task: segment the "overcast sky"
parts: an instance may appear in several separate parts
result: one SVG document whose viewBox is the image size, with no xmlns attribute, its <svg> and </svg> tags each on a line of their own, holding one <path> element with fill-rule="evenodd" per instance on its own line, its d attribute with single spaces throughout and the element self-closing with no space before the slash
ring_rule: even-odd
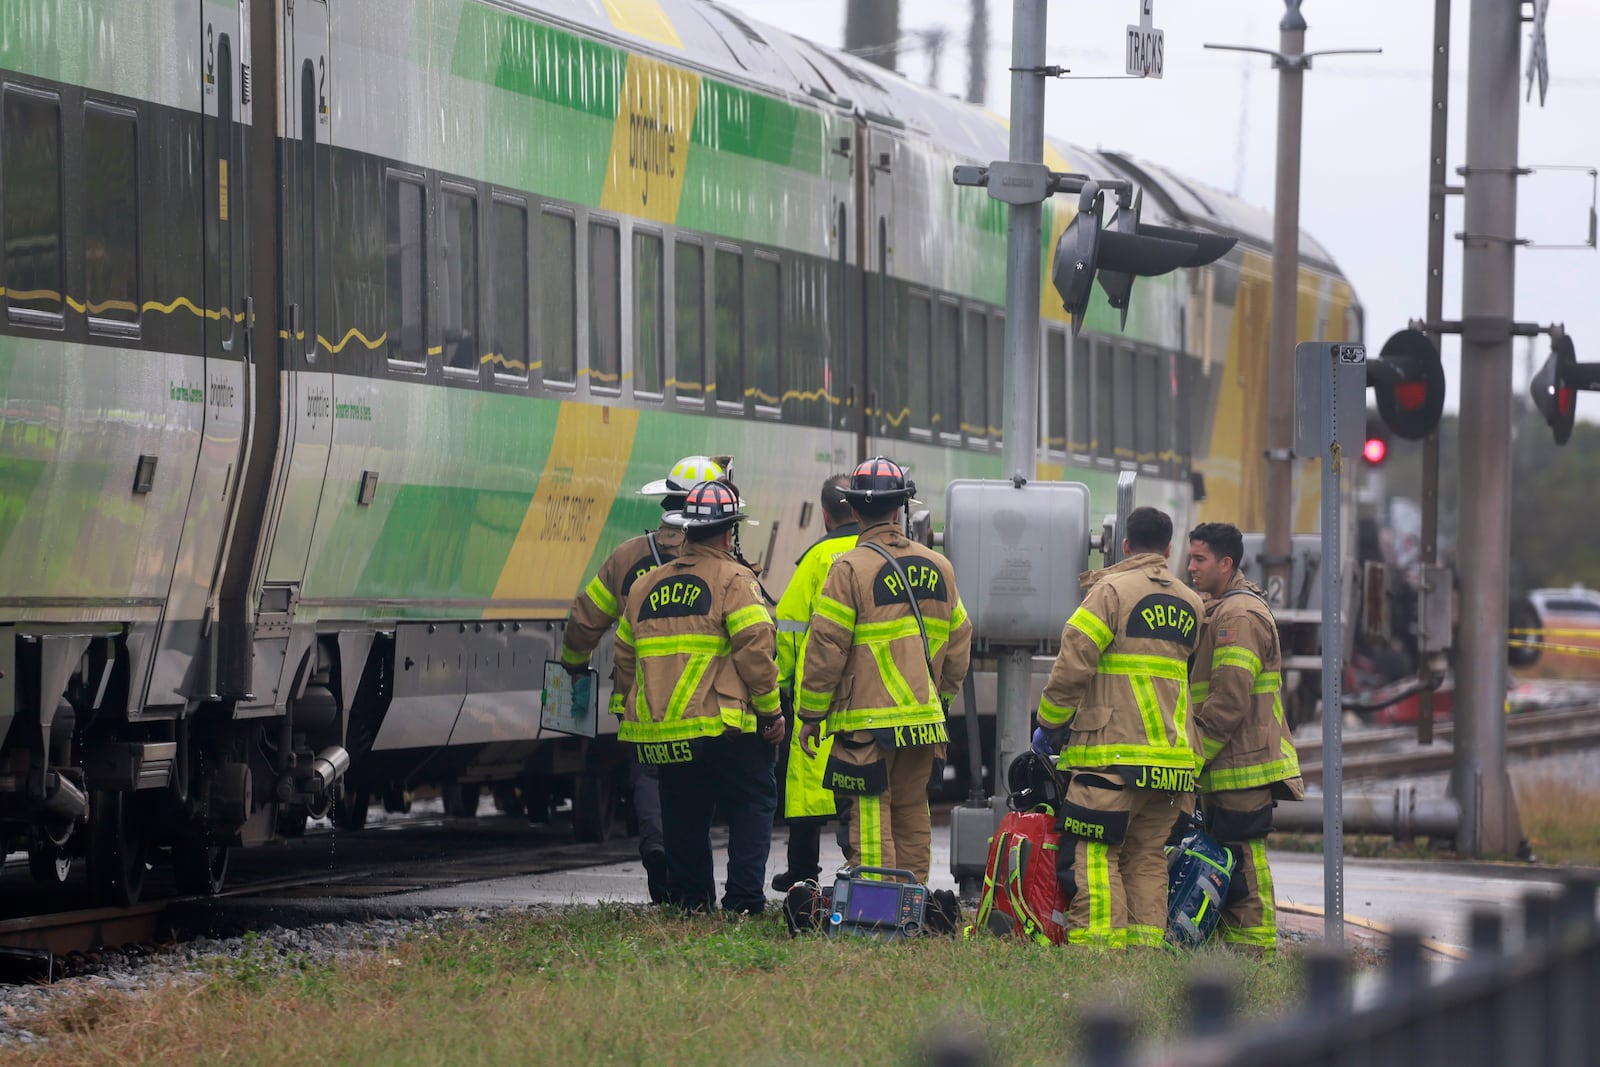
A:
<svg viewBox="0 0 1600 1067">
<path fill-rule="evenodd" d="M 1332 252 L 1365 306 L 1367 342 L 1374 354 L 1385 338 L 1425 311 L 1426 226 L 1433 8 L 1427 0 L 1304 0 L 1308 50 L 1379 46 L 1383 55 L 1321 58 L 1305 79 L 1301 225 Z M 1046 126 L 1051 135 L 1085 147 L 1123 150 L 1160 162 L 1271 210 L 1275 175 L 1277 75 L 1268 58 L 1206 51 L 1207 42 L 1277 47 L 1280 0 L 1154 0 L 1154 25 L 1165 32 L 1164 79 L 1056 81 L 1046 89 Z M 1535 97 L 1521 109 L 1520 163 L 1600 166 L 1600 5 L 1593 0 L 1550 0 L 1547 28 L 1551 80 L 1545 107 Z M 1543 251 L 1532 247 L 1517 254 L 1515 313 L 1519 321 L 1565 321 L 1581 361 L 1600 360 L 1600 255 L 1593 251 Z M 1049 6 L 1046 61 L 1067 66 L 1077 75 L 1121 75 L 1125 26 L 1138 20 L 1139 0 L 1054 0 Z M 1521 181 L 1517 234 L 1537 242 L 1576 244 L 1586 240 L 1593 182 L 1585 172 L 1541 172 Z M 965 93 L 970 0 L 901 0 L 902 34 L 934 26 L 948 30 L 939 83 L 948 93 Z M 753 17 L 833 47 L 842 46 L 845 0 L 727 0 Z M 1464 159 L 1470 0 L 1456 0 L 1454 6 L 1448 167 L 1452 184 Z M 988 108 L 1009 113 L 1010 0 L 989 0 Z M 1445 316 L 1461 317 L 1460 243 L 1450 237 L 1463 228 L 1461 198 L 1452 197 L 1447 218 Z M 899 71 L 918 81 L 928 81 L 929 59 L 910 42 L 901 54 Z M 1445 340 L 1450 409 L 1457 408 L 1457 346 Z M 1526 389 L 1529 340 L 1516 340 L 1516 389 Z M 1600 422 L 1600 393 L 1580 401 L 1579 416 Z M 1531 341 L 1535 370 L 1549 352 L 1547 339 Z"/>
</svg>

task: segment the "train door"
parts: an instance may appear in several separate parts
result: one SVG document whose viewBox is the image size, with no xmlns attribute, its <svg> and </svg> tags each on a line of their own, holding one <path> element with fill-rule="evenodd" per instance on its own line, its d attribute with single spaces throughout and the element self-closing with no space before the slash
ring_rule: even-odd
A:
<svg viewBox="0 0 1600 1067">
<path fill-rule="evenodd" d="M 251 403 L 245 337 L 248 243 L 245 149 L 248 108 L 241 72 L 250 68 L 244 29 L 248 24 L 247 4 L 227 6 L 196 0 L 196 31 L 199 35 L 202 100 L 201 151 L 203 162 L 203 390 L 205 402 L 201 445 L 179 542 L 175 575 L 169 591 L 147 704 L 174 705 L 215 692 L 214 657 L 209 651 L 225 543 L 243 465 Z"/>
<path fill-rule="evenodd" d="M 867 128 L 867 155 L 863 161 L 868 177 L 863 242 L 868 252 L 861 266 L 864 285 L 864 318 L 863 357 L 865 364 L 866 397 L 864 431 L 869 437 L 902 436 L 901 428 L 909 423 L 909 392 L 905 381 L 906 365 L 900 333 L 903 329 L 893 280 L 894 184 L 895 139 L 884 129 Z M 884 453 L 885 445 L 872 439 L 864 442 L 863 456 Z"/>
<path fill-rule="evenodd" d="M 263 613 L 290 613 L 305 572 L 331 448 L 333 417 L 330 260 L 326 237 L 331 224 L 331 157 L 332 147 L 329 0 L 304 0 L 284 6 L 283 140 L 281 246 L 283 317 L 280 332 L 286 373 L 284 415 L 286 456 L 261 608 Z"/>
</svg>

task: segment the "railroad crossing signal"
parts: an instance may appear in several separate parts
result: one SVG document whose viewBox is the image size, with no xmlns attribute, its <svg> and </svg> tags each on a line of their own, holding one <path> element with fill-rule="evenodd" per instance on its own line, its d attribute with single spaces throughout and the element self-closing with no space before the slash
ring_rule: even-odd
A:
<svg viewBox="0 0 1600 1067">
<path fill-rule="evenodd" d="M 1226 254 L 1237 242 L 1235 238 L 1139 222 L 1143 193 L 1133 195 L 1130 202 L 1122 193 L 1112 227 L 1102 227 L 1103 194 L 1097 182 L 1089 181 L 1079 192 L 1078 212 L 1059 239 L 1053 259 L 1052 281 L 1072 319 L 1074 335 L 1079 329 L 1091 295 L 1096 272 L 1110 304 L 1121 312 L 1121 325 L 1125 326 L 1134 278 L 1161 275 L 1179 268 L 1204 266 Z"/>
<path fill-rule="evenodd" d="M 1368 417 L 1366 435 L 1362 453 L 1363 460 L 1370 466 L 1378 467 L 1386 460 L 1389 449 L 1389 431 L 1380 420 Z"/>
<path fill-rule="evenodd" d="M 1546 362 L 1530 383 L 1530 393 L 1537 408 L 1551 429 L 1556 445 L 1564 445 L 1569 439 L 1574 426 L 1577 390 L 1600 391 L 1600 363 L 1577 363 L 1572 339 L 1563 332 L 1552 331 L 1551 353 Z"/>
<path fill-rule="evenodd" d="M 1367 381 L 1374 391 L 1378 412 L 1383 422 L 1396 436 L 1409 440 L 1425 439 L 1438 425 L 1444 406 L 1446 383 L 1438 350 L 1425 334 L 1416 329 L 1406 329 L 1395 334 L 1386 341 L 1377 359 L 1366 362 Z"/>
</svg>

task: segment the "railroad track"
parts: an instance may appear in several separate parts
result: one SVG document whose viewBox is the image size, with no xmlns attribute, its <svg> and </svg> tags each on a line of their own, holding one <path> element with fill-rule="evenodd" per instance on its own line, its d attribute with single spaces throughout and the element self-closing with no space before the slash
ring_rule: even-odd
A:
<svg viewBox="0 0 1600 1067">
<path fill-rule="evenodd" d="M 1434 734 L 1441 743 L 1426 747 L 1414 746 L 1415 728 L 1407 727 L 1378 731 L 1343 739 L 1343 776 L 1345 780 L 1398 777 L 1447 771 L 1453 767 L 1453 724 L 1440 724 Z M 1522 713 L 1507 718 L 1507 752 L 1513 755 L 1534 756 L 1600 745 L 1600 707 Z M 1322 781 L 1322 747 L 1319 741 L 1298 745 L 1303 776 L 1310 782 Z M 1411 743 L 1413 747 L 1386 750 Z"/>
<path fill-rule="evenodd" d="M 305 848 L 249 850 L 243 854 L 270 872 L 244 876 L 217 896 L 179 896 L 143 901 L 129 908 L 86 908 L 0 920 L 0 982 L 47 982 L 72 969 L 68 961 L 109 948 L 156 945 L 203 931 L 193 929 L 250 897 L 287 905 L 310 898 L 371 900 L 398 893 L 516 875 L 531 875 L 623 861 L 636 856 L 636 842 L 625 837 L 606 844 L 577 845 L 548 841 L 484 847 L 479 836 L 462 830 L 456 820 L 425 820 L 406 829 L 456 835 L 453 846 L 442 854 L 391 856 L 329 864 L 333 854 L 332 834 L 325 843 L 309 836 Z M 385 838 L 403 847 L 405 835 L 368 833 L 360 841 L 369 851 L 380 851 Z M 289 874 L 275 873 L 273 868 L 292 868 Z M 251 856 L 257 852 L 276 856 Z"/>
</svg>

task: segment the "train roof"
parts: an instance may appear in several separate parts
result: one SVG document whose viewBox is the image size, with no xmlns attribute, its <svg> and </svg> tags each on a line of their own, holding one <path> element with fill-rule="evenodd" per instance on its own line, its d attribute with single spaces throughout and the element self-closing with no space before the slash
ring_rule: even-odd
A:
<svg viewBox="0 0 1600 1067">
<path fill-rule="evenodd" d="M 823 46 L 755 20 L 716 0 L 660 0 L 660 4 L 682 46 L 682 54 L 662 45 L 656 37 L 619 30 L 595 0 L 497 0 L 503 6 L 543 13 L 600 37 L 630 38 L 630 45 L 673 59 L 689 59 L 692 65 L 727 79 L 855 114 L 869 121 L 937 139 L 940 145 L 975 162 L 1003 158 L 1009 148 L 1005 121 L 994 113 L 916 83 L 857 56 Z M 1050 136 L 1046 142 L 1076 170 L 1090 172 L 1120 171 L 1146 190 L 1145 217 L 1151 221 L 1179 224 L 1229 234 L 1260 250 L 1271 252 L 1272 213 L 1166 167 L 1122 152 L 1087 150 Z M 1301 228 L 1301 259 L 1336 274 L 1340 273 L 1329 252 Z"/>
</svg>

